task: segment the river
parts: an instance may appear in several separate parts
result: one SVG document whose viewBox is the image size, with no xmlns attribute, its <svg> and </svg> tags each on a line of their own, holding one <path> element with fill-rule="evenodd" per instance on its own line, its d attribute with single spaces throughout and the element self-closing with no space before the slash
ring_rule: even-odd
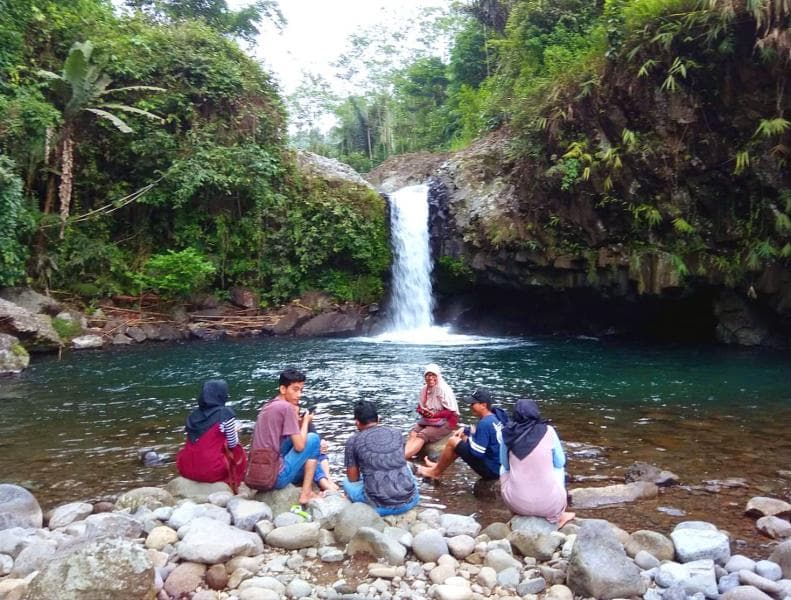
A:
<svg viewBox="0 0 791 600">
<path fill-rule="evenodd" d="M 333 466 L 339 475 L 344 441 L 354 430 L 349 408 L 360 398 L 377 402 L 383 422 L 406 431 L 417 416 L 414 411 L 424 363 L 437 362 L 460 399 L 478 386 L 488 386 L 506 408 L 521 395 L 536 398 L 567 444 L 571 480 L 602 474 L 622 482 L 624 469 L 640 459 L 670 470 L 680 476 L 682 485 L 663 491 L 658 498 L 619 508 L 580 511 L 583 515 L 607 518 L 631 530 L 642 528 L 668 529 L 675 521 L 701 518 L 717 523 L 751 546 L 763 544 L 751 519 L 741 515 L 745 502 L 754 495 L 768 495 L 791 500 L 791 483 L 778 472 L 791 467 L 791 394 L 788 353 L 715 347 L 642 346 L 589 339 L 540 338 L 526 339 L 468 339 L 460 345 L 411 345 L 355 339 L 250 338 L 239 340 L 168 345 L 152 344 L 100 352 L 70 353 L 62 358 L 38 357 L 20 377 L 0 380 L 0 481 L 22 484 L 32 490 L 46 509 L 66 501 L 101 498 L 139 485 L 162 485 L 176 474 L 174 464 L 146 468 L 137 461 L 139 448 L 152 447 L 173 457 L 183 439 L 183 421 L 194 405 L 202 380 L 224 377 L 230 384 L 232 405 L 240 419 L 252 422 L 262 402 L 276 394 L 276 376 L 284 366 L 298 366 L 309 375 L 303 401 L 318 404 L 316 427 L 331 441 Z M 423 506 L 438 506 L 469 514 L 475 512 L 486 522 L 509 517 L 496 502 L 476 500 L 470 492 L 474 474 L 462 464 L 452 466 L 442 484 L 422 483 Z M 708 480 L 744 477 L 748 487 L 725 487 L 714 493 Z M 462 402 L 462 421 L 471 417 Z"/>
</svg>

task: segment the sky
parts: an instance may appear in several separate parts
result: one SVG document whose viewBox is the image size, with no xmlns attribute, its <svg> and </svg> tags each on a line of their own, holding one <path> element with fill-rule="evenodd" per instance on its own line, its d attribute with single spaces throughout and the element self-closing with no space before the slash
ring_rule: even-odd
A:
<svg viewBox="0 0 791 600">
<path fill-rule="evenodd" d="M 292 93 L 300 81 L 303 70 L 321 73 L 328 78 L 332 76 L 331 63 L 343 52 L 348 35 L 365 27 L 386 21 L 391 22 L 425 7 L 446 7 L 449 0 L 279 0 L 280 8 L 288 22 L 282 33 L 266 24 L 253 52 L 277 77 L 285 94 Z M 229 5 L 236 7 L 246 5 L 247 0 L 230 0 Z"/>
</svg>

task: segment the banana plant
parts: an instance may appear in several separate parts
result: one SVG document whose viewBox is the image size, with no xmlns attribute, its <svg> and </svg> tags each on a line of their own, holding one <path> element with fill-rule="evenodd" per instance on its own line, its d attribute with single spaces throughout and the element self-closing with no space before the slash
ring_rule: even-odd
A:
<svg viewBox="0 0 791 600">
<path fill-rule="evenodd" d="M 43 70 L 38 71 L 39 76 L 48 80 L 62 110 L 62 119 L 56 147 L 56 162 L 60 161 L 60 184 L 58 190 L 60 205 L 60 237 L 62 238 L 70 210 L 74 175 L 73 171 L 75 139 L 79 132 L 78 125 L 84 113 L 90 113 L 108 121 L 123 133 L 133 132 L 130 126 L 115 113 L 121 112 L 140 115 L 162 123 L 163 119 L 154 113 L 128 105 L 110 101 L 110 96 L 119 93 L 133 91 L 166 91 L 160 87 L 141 85 L 110 88 L 111 78 L 104 73 L 103 67 L 95 62 L 93 52 L 95 46 L 89 41 L 75 43 L 70 50 L 61 74 Z M 44 213 L 52 211 L 51 200 L 55 193 L 48 193 Z"/>
</svg>

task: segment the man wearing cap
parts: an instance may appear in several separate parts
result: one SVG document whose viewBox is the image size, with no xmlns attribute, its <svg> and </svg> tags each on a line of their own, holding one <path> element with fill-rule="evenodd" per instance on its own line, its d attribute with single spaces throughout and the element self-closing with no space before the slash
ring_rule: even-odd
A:
<svg viewBox="0 0 791 600">
<path fill-rule="evenodd" d="M 467 400 L 472 412 L 480 420 L 473 431 L 469 426 L 457 429 L 449 438 L 437 462 L 433 462 L 425 458 L 426 466 L 418 467 L 418 474 L 424 477 L 439 479 L 447 467 L 459 457 L 465 462 L 481 477 L 488 480 L 498 479 L 500 470 L 500 444 L 502 440 L 502 428 L 507 419 L 506 413 L 498 407 L 492 407 L 492 398 L 488 390 L 479 387 Z"/>
</svg>

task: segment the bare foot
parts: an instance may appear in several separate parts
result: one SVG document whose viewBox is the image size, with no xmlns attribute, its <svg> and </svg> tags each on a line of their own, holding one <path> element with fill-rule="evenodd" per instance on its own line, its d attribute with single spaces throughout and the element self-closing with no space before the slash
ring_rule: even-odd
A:
<svg viewBox="0 0 791 600">
<path fill-rule="evenodd" d="M 574 512 L 563 512 L 560 516 L 558 522 L 558 528 L 562 528 L 564 525 L 574 519 L 576 515 Z"/>
<path fill-rule="evenodd" d="M 306 493 L 302 492 L 299 497 L 299 503 L 303 505 L 306 504 L 312 500 L 320 498 L 322 496 L 312 491 Z"/>
<path fill-rule="evenodd" d="M 323 491 L 327 491 L 334 492 L 338 491 L 340 488 L 336 483 L 328 478 L 322 478 L 319 482 L 319 486 Z"/>
<path fill-rule="evenodd" d="M 431 461 L 427 456 L 425 457 L 424 458 L 424 463 L 430 468 L 435 468 L 437 463 L 433 461 Z"/>
<path fill-rule="evenodd" d="M 434 469 L 429 467 L 417 466 L 417 472 L 418 476 L 430 479 L 440 479 L 435 473 Z"/>
</svg>

